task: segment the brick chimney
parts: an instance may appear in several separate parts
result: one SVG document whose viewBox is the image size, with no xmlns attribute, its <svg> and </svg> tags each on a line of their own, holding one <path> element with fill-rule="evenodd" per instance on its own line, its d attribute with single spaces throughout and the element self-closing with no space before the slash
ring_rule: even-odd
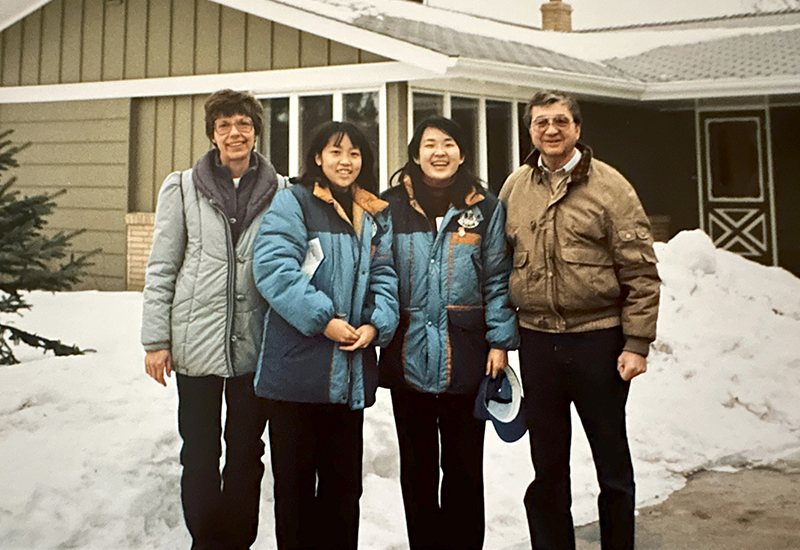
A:
<svg viewBox="0 0 800 550">
<path fill-rule="evenodd" d="M 568 4 L 563 3 L 561 0 L 551 0 L 540 7 L 541 13 L 542 29 L 560 32 L 571 32 L 571 17 L 572 7 Z"/>
</svg>

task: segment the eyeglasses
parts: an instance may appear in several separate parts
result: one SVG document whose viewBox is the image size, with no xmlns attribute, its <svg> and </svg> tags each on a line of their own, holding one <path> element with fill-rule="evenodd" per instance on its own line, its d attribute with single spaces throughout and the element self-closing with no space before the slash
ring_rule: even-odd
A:
<svg viewBox="0 0 800 550">
<path fill-rule="evenodd" d="M 215 131 L 223 135 L 230 133 L 230 132 L 235 125 L 239 132 L 245 134 L 250 132 L 255 128 L 251 119 L 241 119 L 234 122 L 227 121 L 225 120 L 216 122 L 214 127 Z"/>
<path fill-rule="evenodd" d="M 551 118 L 547 117 L 538 117 L 532 121 L 531 125 L 537 132 L 543 132 L 552 124 L 556 129 L 563 130 L 569 127 L 573 120 L 563 115 L 558 115 Z"/>
</svg>

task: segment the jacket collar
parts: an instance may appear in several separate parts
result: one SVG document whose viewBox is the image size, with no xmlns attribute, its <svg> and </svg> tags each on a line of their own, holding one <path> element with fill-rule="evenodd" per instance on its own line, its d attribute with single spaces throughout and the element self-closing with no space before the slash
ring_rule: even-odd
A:
<svg viewBox="0 0 800 550">
<path fill-rule="evenodd" d="M 332 205 L 339 216 L 354 228 L 357 234 L 360 234 L 361 226 L 361 212 L 366 212 L 374 217 L 379 213 L 388 207 L 388 202 L 382 200 L 359 186 L 354 182 L 352 186 L 353 202 L 353 214 L 354 220 L 350 220 L 347 214 L 340 204 L 335 200 L 328 186 L 322 186 L 319 182 L 315 182 L 312 193 L 317 198 Z"/>
<path fill-rule="evenodd" d="M 581 158 L 571 173 L 571 182 L 575 184 L 587 182 L 593 156 L 592 148 L 579 142 L 575 146 L 581 153 Z M 524 162 L 533 169 L 535 181 L 540 184 L 544 181 L 543 176 L 543 172 L 538 164 L 540 153 L 537 149 L 533 149 Z"/>
</svg>

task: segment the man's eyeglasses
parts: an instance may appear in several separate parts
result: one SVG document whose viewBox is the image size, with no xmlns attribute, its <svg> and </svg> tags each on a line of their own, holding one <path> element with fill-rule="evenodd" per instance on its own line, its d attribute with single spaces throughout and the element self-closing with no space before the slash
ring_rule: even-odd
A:
<svg viewBox="0 0 800 550">
<path fill-rule="evenodd" d="M 551 123 L 556 129 L 563 130 L 569 127 L 573 123 L 572 119 L 563 115 L 558 115 L 551 118 L 547 117 L 538 117 L 532 121 L 531 125 L 536 131 L 541 132 L 545 131 Z"/>
<path fill-rule="evenodd" d="M 249 119 L 242 119 L 234 122 L 226 121 L 217 121 L 215 124 L 215 131 L 221 134 L 228 134 L 235 125 L 239 132 L 245 134 L 250 132 L 254 129 L 253 122 Z"/>
</svg>

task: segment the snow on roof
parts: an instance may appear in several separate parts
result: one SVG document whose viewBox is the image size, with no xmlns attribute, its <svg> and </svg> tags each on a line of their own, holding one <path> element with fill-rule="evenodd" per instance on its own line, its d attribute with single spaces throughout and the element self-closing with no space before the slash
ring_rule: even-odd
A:
<svg viewBox="0 0 800 550">
<path fill-rule="evenodd" d="M 284 4 L 351 24 L 362 29 L 409 42 L 449 56 L 494 61 L 574 73 L 642 81 L 662 81 L 786 75 L 800 74 L 796 53 L 800 47 L 800 10 L 787 10 L 765 14 L 743 14 L 684 22 L 692 25 L 666 28 L 670 23 L 570 33 L 559 33 L 503 22 L 400 0 L 279 0 Z M 758 64 L 765 57 L 770 57 L 771 62 Z M 684 65 L 683 59 L 692 59 L 691 65 Z M 735 20 L 737 25 L 722 25 Z"/>
</svg>

